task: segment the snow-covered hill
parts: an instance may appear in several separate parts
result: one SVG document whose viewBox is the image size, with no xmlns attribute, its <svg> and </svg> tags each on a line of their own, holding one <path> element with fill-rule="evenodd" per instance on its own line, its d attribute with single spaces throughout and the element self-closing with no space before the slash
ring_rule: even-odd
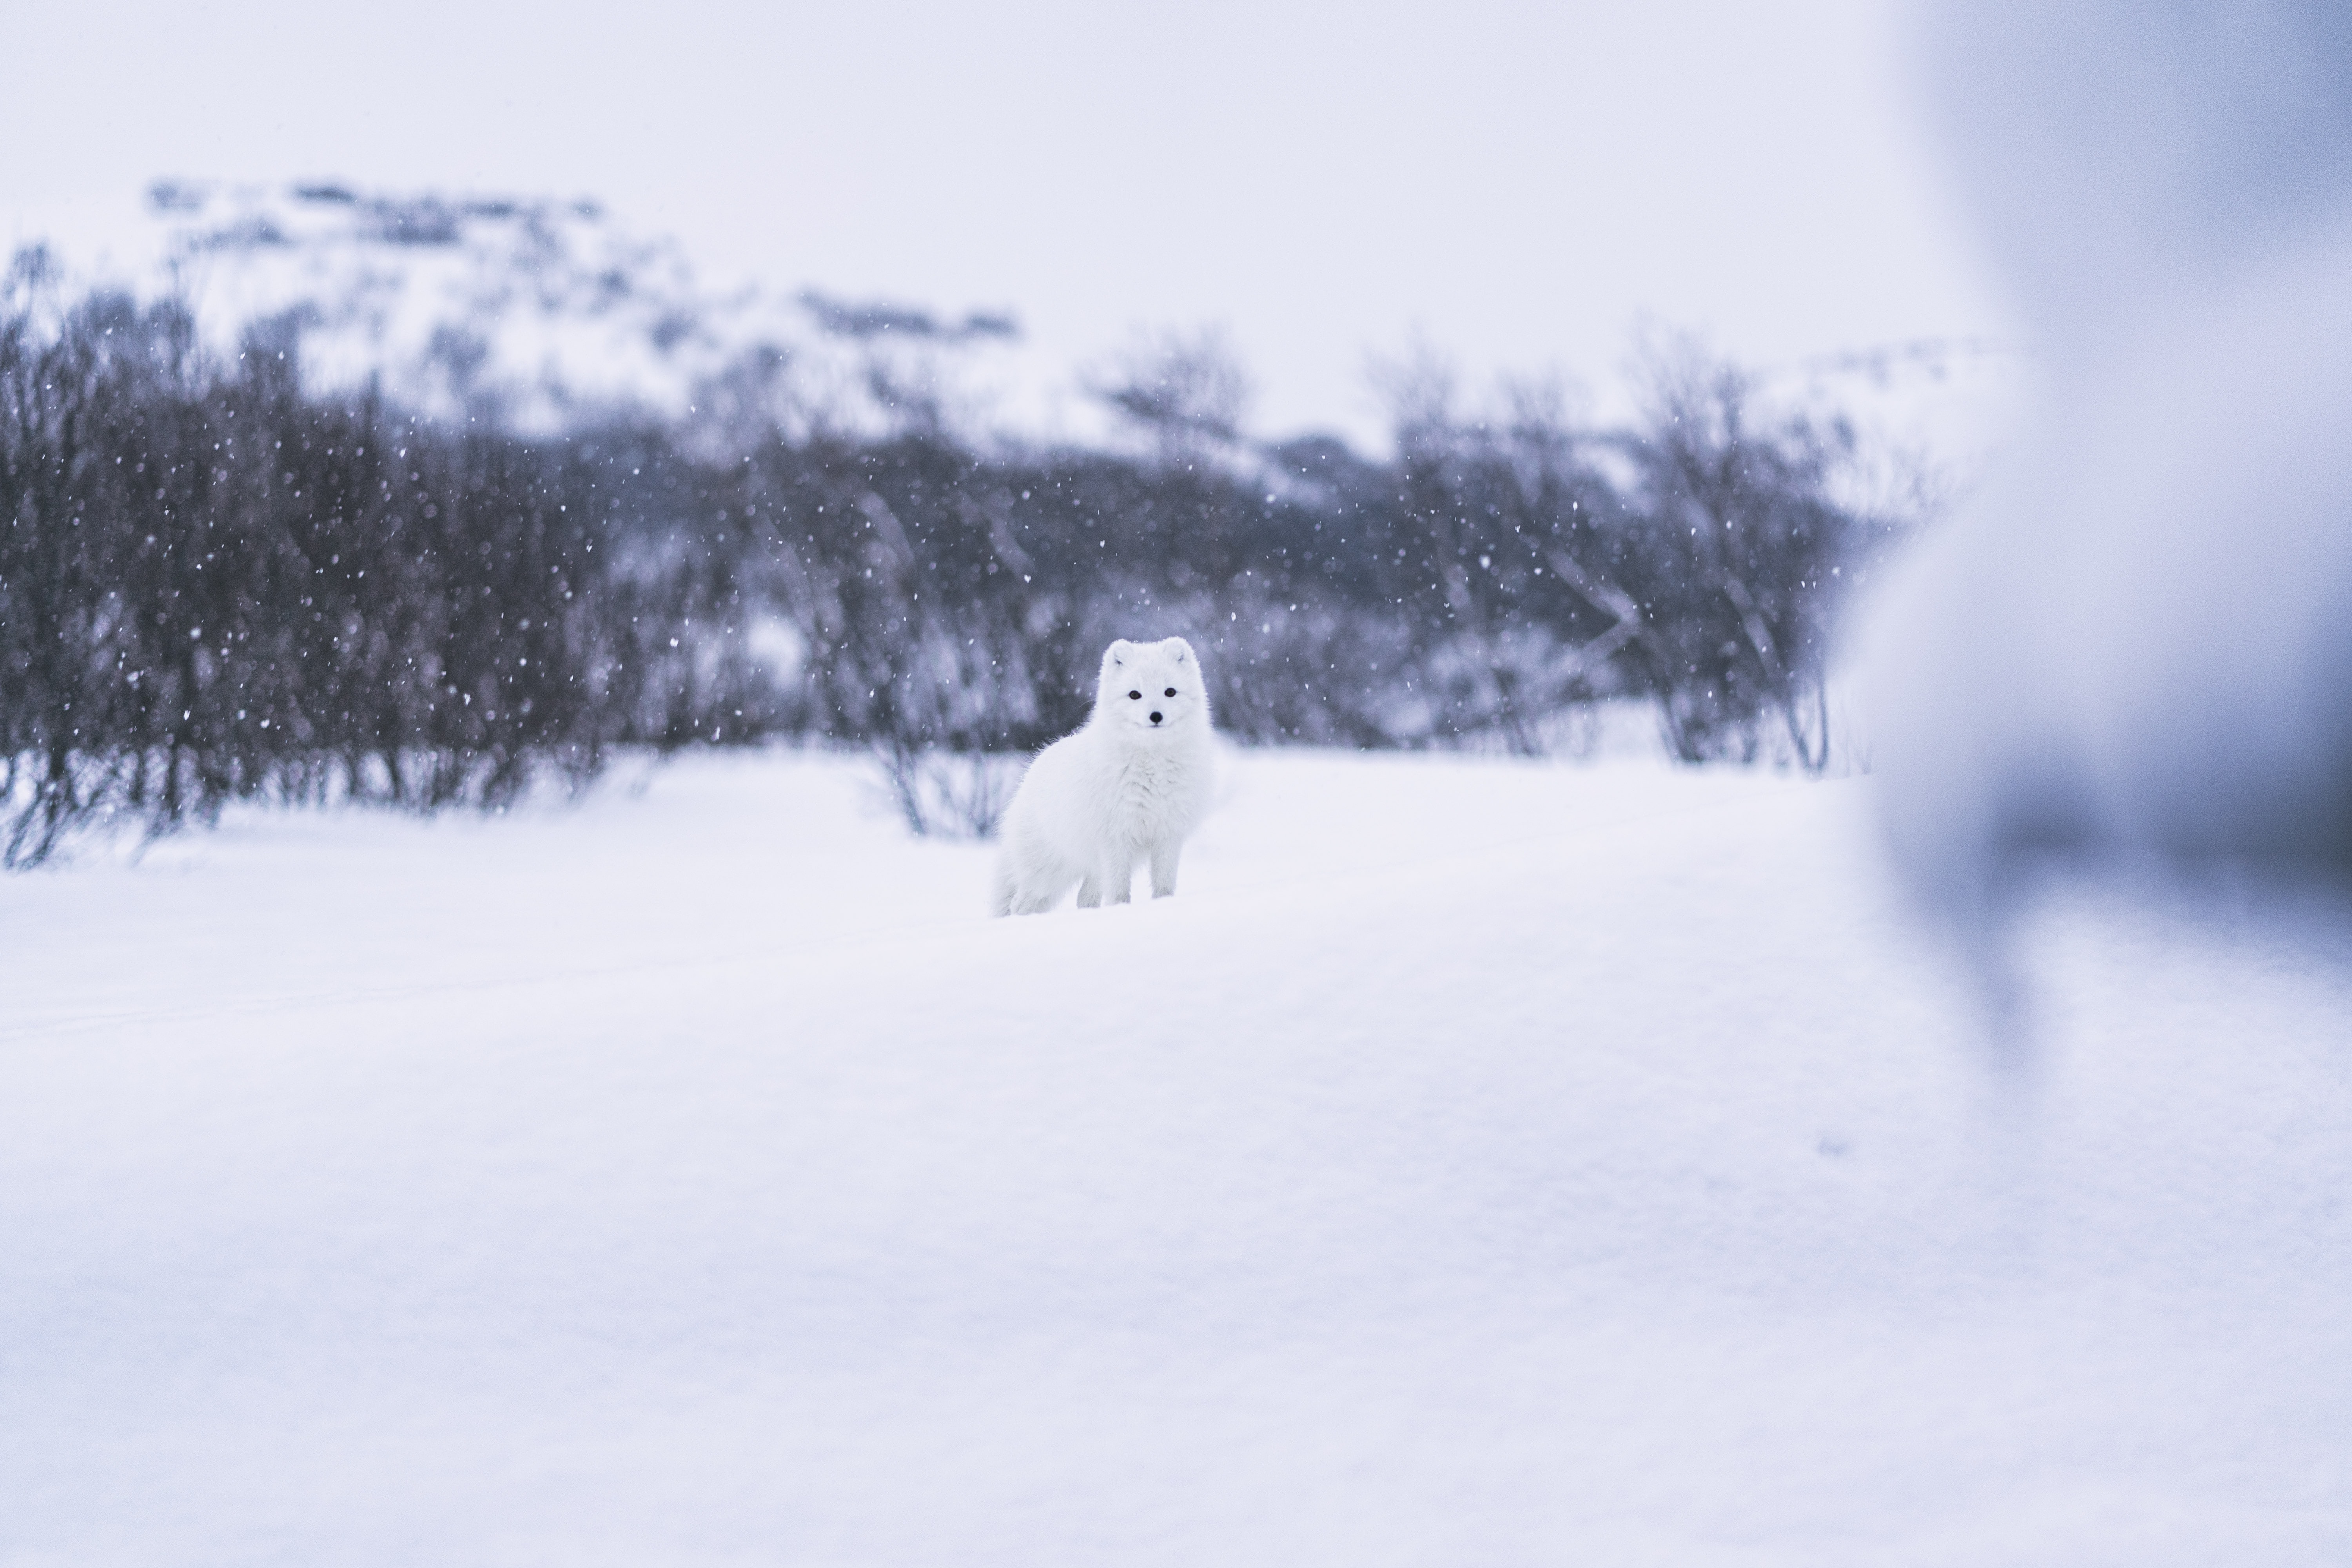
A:
<svg viewBox="0 0 2352 1568">
<path fill-rule="evenodd" d="M 1871 781 L 1294 753 L 1242 757 L 1173 901 L 1000 923 L 982 919 L 986 851 L 906 840 L 847 762 L 783 753 L 699 760 L 504 820 L 234 814 L 220 833 L 9 881 L 0 910 L 0 1563 L 1148 1564 L 1255 1563 L 2323 1564 L 2352 1552 L 2352 929 L 2328 909 L 2221 887 L 2198 906 L 2112 881 L 2055 887 L 2021 917 L 2034 1052 L 2021 1068 L 1980 1048 L 1972 994 L 1904 921 L 1870 842 Z"/>
<path fill-rule="evenodd" d="M 258 323 L 268 342 L 299 333 L 308 377 L 320 387 L 378 384 L 399 404 L 441 417 L 489 417 L 532 433 L 553 433 L 618 409 L 681 416 L 701 396 L 761 399 L 791 426 L 822 418 L 866 428 L 903 415 L 894 405 L 936 398 L 967 421 L 1021 412 L 992 407 L 992 399 L 1029 377 L 1017 321 L 1000 310 L 945 316 L 917 307 L 845 301 L 812 291 L 712 285 L 673 241 L 645 237 L 592 201 L 378 193 L 330 182 L 284 186 L 169 180 L 152 186 L 142 201 L 84 205 L 26 237 L 49 244 L 68 279 L 185 298 L 219 352 L 234 352 Z"/>
<path fill-rule="evenodd" d="M 1237 352 L 1219 332 L 1146 334 L 1062 360 L 1023 334 L 1015 300 L 950 310 L 830 296 L 787 277 L 715 284 L 673 240 L 647 237 L 593 200 L 373 191 L 336 182 L 278 185 L 173 179 L 143 194 L 13 216 L 15 242 L 47 246 L 68 280 L 186 298 L 218 352 L 234 353 L 257 323 L 272 342 L 299 332 L 309 380 L 322 388 L 377 384 L 402 405 L 440 417 L 493 418 L 533 434 L 554 434 L 622 408 L 675 416 L 690 411 L 778 419 L 791 431 L 822 421 L 865 431 L 937 417 L 967 437 L 1117 443 L 1124 433 L 1093 385 L 1159 353 L 1211 343 Z M 1849 422 L 1864 436 L 1863 501 L 1909 510 L 1916 498 L 1889 493 L 1927 468 L 1947 481 L 1973 476 L 2003 430 L 2021 362 L 1999 343 L 1939 340 L 1825 353 L 1796 363 L 1759 367 L 1758 389 L 1777 406 Z M 1607 424 L 1634 417 L 1638 396 L 1631 386 L 1606 386 L 1586 412 Z M 1221 454 L 1282 484 L 1291 466 L 1245 442 Z M 1531 342 L 1523 373 L 1544 371 L 1549 351 Z M 1152 300 L 1136 300 L 1136 322 L 1155 320 Z M 1328 428 L 1361 423 L 1334 408 Z"/>
</svg>

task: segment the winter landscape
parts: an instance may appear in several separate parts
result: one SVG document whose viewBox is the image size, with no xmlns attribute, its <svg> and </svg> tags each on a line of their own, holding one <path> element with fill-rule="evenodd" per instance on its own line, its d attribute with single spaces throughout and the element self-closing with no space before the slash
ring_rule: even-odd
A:
<svg viewBox="0 0 2352 1568">
<path fill-rule="evenodd" d="M 1097 34 L 1045 12 L 901 24 L 886 79 L 929 104 L 845 145 L 806 129 L 879 69 L 853 24 L 694 12 L 632 63 L 683 124 L 770 128 L 754 166 L 835 223 L 728 282 L 740 180 L 698 209 L 693 136 L 531 93 L 440 99 L 451 142 L 303 84 L 325 24 L 236 11 L 213 43 L 125 9 L 126 77 L 215 47 L 273 65 L 352 175 L 272 154 L 282 111 L 224 107 L 179 166 L 161 115 L 0 189 L 16 243 L 0 308 L 0 1568 L 40 1564 L 2336 1564 L 2352 1553 L 2352 476 L 2334 426 L 2352 390 L 2352 44 L 2328 7 L 1888 6 L 1854 0 L 1759 24 L 1743 9 L 1328 19 L 1277 6 L 1262 37 L 1349 68 L 1279 91 L 1196 35 Z M 1028 757 L 1086 721 L 1139 756 L 1206 708 L 1215 721 L 1175 896 L 1002 919 L 1001 856 L 1092 798 L 1067 783 L 1005 817 Z M 1579 339 L 1512 264 L 1370 226 L 1349 182 L 1418 178 L 1393 127 L 1527 132 L 1430 197 L 1555 251 L 1638 345 L 1620 377 L 1580 387 L 1493 347 Z M 1515 115 L 1543 58 L 1615 60 L 1626 92 L 1742 131 L 1717 160 L 1661 135 L 1627 174 L 1591 174 Z M 1039 194 L 1124 155 L 1178 205 L 1220 191 L 1264 279 L 1103 185 L 1087 231 L 1039 248 Z M 1351 413 L 1299 349 L 1349 313 L 1393 325 L 1423 275 L 1519 314 L 1446 305 L 1468 357 L 1389 337 Z M 962 191 L 990 150 L 1034 154 L 1045 91 L 1157 104 L 1038 184 L 987 185 L 1013 218 L 987 229 Z M 1751 229 L 1744 267 L 1659 191 L 1749 182 L 1775 158 L 1790 213 L 1846 212 L 1847 281 L 1806 229 Z M 537 81 L 629 53 L 490 7 L 450 82 Z M 1964 246 L 1901 205 L 1948 178 L 2001 310 L 1952 284 Z M 820 40 L 840 77 L 762 109 L 740 70 Z M 1241 144 L 1324 159 L 1325 186 L 1262 185 Z M 606 172 L 681 238 L 581 195 L 577 168 Z M 90 22 L 48 16 L 34 43 L 72 59 Z M 906 226 L 928 200 L 941 242 L 902 265 Z M 1354 126 L 1362 174 L 1304 125 Z M 1298 287 L 1318 244 L 1363 260 Z"/>
</svg>

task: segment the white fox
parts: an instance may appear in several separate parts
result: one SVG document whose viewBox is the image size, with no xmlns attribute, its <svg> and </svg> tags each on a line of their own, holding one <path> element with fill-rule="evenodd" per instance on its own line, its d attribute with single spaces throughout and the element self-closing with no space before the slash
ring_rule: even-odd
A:
<svg viewBox="0 0 2352 1568">
<path fill-rule="evenodd" d="M 1208 700 L 1197 658 L 1183 638 L 1148 644 L 1115 640 L 1104 654 L 1094 714 L 1081 729 L 1045 748 L 1030 764 L 1003 822 L 993 894 L 995 915 L 1041 912 L 1054 907 L 1075 883 L 1081 909 L 1129 901 L 1136 862 L 1148 858 L 1154 898 L 1174 894 L 1181 846 L 1205 813 L 1211 798 L 1214 757 Z"/>
</svg>

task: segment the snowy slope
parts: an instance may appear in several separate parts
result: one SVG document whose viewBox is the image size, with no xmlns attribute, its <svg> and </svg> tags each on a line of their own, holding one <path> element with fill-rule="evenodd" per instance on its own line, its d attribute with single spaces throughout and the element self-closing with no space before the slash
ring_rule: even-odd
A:
<svg viewBox="0 0 2352 1568">
<path fill-rule="evenodd" d="M 1296 753 L 1243 757 L 1174 901 L 1001 923 L 981 919 L 986 851 L 906 841 L 841 761 L 785 755 L 700 760 L 505 821 L 247 816 L 129 863 L 83 863 L 0 887 L 0 1563 L 1148 1564 L 2338 1563 L 2352 1552 L 2351 927 L 2284 894 L 2214 888 L 2200 907 L 2112 882 L 2056 887 L 2020 923 L 2037 1047 L 2031 1068 L 2003 1070 L 1978 1047 L 1970 996 L 1903 922 L 1872 852 L 1870 782 Z"/>
<path fill-rule="evenodd" d="M 905 395 L 940 400 L 947 414 L 971 422 L 1029 411 L 998 405 L 1041 379 L 1013 321 L 997 310 L 940 317 L 919 309 L 843 302 L 812 292 L 711 282 L 673 240 L 645 235 L 592 201 L 373 191 L 326 182 L 287 186 L 186 180 L 159 182 L 141 199 L 86 203 L 16 217 L 16 243 L 45 246 L 68 286 L 103 284 L 188 302 L 215 353 L 235 354 L 257 324 L 271 343 L 296 331 L 308 382 L 320 390 L 378 386 L 396 405 L 444 419 L 481 418 L 534 434 L 558 433 L 621 412 L 676 418 L 715 398 L 799 430 L 816 419 L 856 429 L 887 426 L 897 415 L 876 392 L 876 373 Z"/>
<path fill-rule="evenodd" d="M 326 181 L 288 185 L 174 179 L 136 193 L 8 215 L 8 244 L 47 247 L 68 283 L 125 286 L 144 299 L 173 293 L 190 302 L 215 353 L 234 354 L 255 325 L 298 328 L 308 381 L 316 388 L 379 387 L 399 405 L 442 418 L 487 417 L 535 435 L 565 431 L 620 411 L 772 418 L 796 433 L 817 422 L 866 430 L 887 428 L 908 412 L 877 394 L 874 372 L 902 399 L 936 399 L 941 417 L 967 437 L 1121 445 L 1133 440 L 1087 387 L 1154 340 L 1099 343 L 1075 359 L 1024 336 L 1007 300 L 950 312 L 831 298 L 790 276 L 714 280 L 678 246 L 586 199 L 372 190 Z M 1853 500 L 1908 511 L 1921 465 L 1951 483 L 1974 476 L 2007 425 L 2021 360 L 2005 346 L 1976 340 L 1930 340 L 1821 354 L 1758 370 L 1758 387 L 1774 407 L 1853 426 L 1864 458 Z M 1588 415 L 1610 425 L 1638 416 L 1636 387 L 1604 384 Z M 1288 466 L 1256 454 L 1271 485 L 1293 479 Z"/>
</svg>

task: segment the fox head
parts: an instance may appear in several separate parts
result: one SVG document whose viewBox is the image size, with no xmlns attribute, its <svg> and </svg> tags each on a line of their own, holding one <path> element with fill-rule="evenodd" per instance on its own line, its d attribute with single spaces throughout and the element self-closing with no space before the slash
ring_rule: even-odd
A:
<svg viewBox="0 0 2352 1568">
<path fill-rule="evenodd" d="M 1096 710 L 1097 721 L 1129 731 L 1171 733 L 1206 728 L 1210 721 L 1207 694 L 1196 655 L 1183 637 L 1171 637 L 1150 644 L 1120 639 L 1110 644 L 1103 656 Z"/>
</svg>

